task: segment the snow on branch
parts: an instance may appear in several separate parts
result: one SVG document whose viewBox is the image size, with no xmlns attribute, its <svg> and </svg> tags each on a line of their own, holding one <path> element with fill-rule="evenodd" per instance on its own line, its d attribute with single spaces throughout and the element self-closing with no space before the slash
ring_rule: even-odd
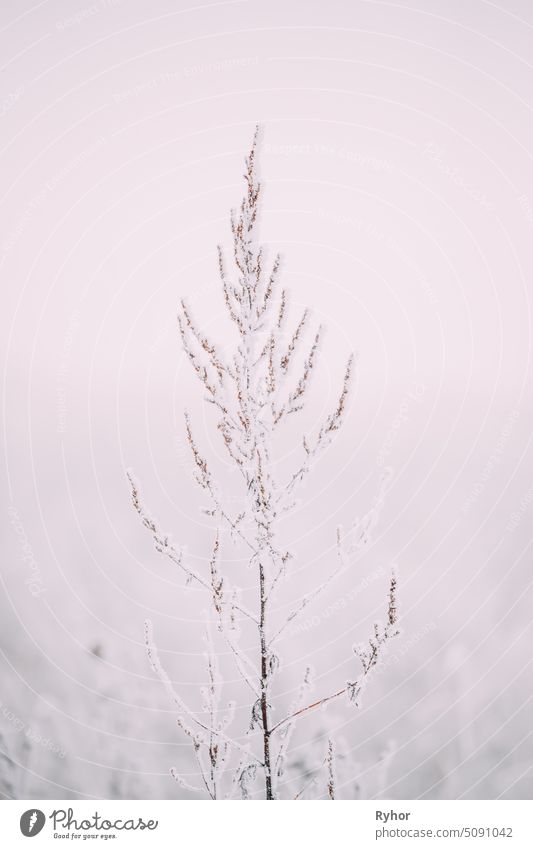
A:
<svg viewBox="0 0 533 849">
<path fill-rule="evenodd" d="M 335 800 L 336 796 L 336 787 L 337 781 L 336 781 L 335 758 L 334 745 L 331 739 L 328 742 L 328 748 L 326 758 L 328 780 L 327 781 L 327 789 L 329 800 Z"/>
<path fill-rule="evenodd" d="M 226 744 L 244 752 L 249 756 L 249 752 L 238 741 L 227 736 L 223 729 L 223 725 L 209 725 L 198 718 L 177 693 L 167 673 L 161 664 L 153 638 L 152 624 L 150 620 L 145 620 L 145 641 L 149 662 L 152 669 L 164 685 L 171 698 L 178 708 L 177 724 L 180 728 L 192 741 L 196 753 L 202 746 L 209 748 L 211 739 L 216 736 Z M 255 758 L 256 762 L 260 763 L 259 759 Z"/>
</svg>

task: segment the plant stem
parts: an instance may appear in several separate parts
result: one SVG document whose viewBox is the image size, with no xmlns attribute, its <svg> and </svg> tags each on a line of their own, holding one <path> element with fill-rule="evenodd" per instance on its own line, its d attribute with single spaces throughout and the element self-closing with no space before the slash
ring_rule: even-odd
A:
<svg viewBox="0 0 533 849">
<path fill-rule="evenodd" d="M 273 800 L 271 760 L 270 757 L 270 737 L 268 707 L 268 667 L 267 644 L 265 629 L 266 613 L 265 580 L 265 576 L 263 564 L 259 560 L 260 598 L 260 624 L 259 628 L 260 636 L 261 662 L 261 711 L 263 730 L 263 745 L 265 776 L 265 796 L 267 800 Z"/>
</svg>

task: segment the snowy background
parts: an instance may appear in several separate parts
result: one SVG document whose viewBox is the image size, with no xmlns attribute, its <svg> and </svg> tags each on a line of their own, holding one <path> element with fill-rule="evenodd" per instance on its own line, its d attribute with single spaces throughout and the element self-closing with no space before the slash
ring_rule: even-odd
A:
<svg viewBox="0 0 533 849">
<path fill-rule="evenodd" d="M 347 352 L 359 351 L 358 382 L 341 436 L 307 481 L 288 532 L 297 554 L 282 602 L 299 597 L 332 562 L 336 524 L 347 525 L 371 505 L 384 467 L 395 469 L 373 544 L 358 568 L 329 589 L 286 635 L 276 699 L 282 713 L 307 663 L 315 667 L 317 696 L 350 674 L 353 642 L 364 639 L 375 617 L 384 613 L 389 563 L 399 564 L 403 630 L 358 712 L 343 702 L 302 722 L 294 739 L 293 765 L 305 773 L 321 758 L 325 729 L 344 742 L 343 795 L 349 798 L 532 798 L 531 529 L 533 510 L 530 282 L 533 270 L 533 95 L 533 12 L 526 0 L 375 2 L 197 2 L 122 0 L 3 2 L 2 8 L 0 261 L 3 286 L 0 341 L 3 356 L 2 593 L 0 616 L 0 791 L 5 798 L 167 798 L 182 793 L 169 777 L 170 765 L 195 778 L 190 746 L 176 726 L 171 702 L 147 663 L 142 622 L 151 617 L 162 660 L 181 693 L 195 706 L 205 671 L 201 661 L 204 600 L 155 552 L 131 505 L 124 470 L 133 467 L 149 508 L 201 568 L 210 550 L 211 528 L 194 483 L 183 430 L 182 408 L 190 408 L 199 441 L 231 490 L 231 472 L 180 347 L 175 318 L 179 298 L 186 295 L 197 319 L 224 343 L 229 339 L 217 277 L 216 244 L 229 242 L 228 210 L 240 200 L 243 159 L 256 122 L 262 122 L 263 241 L 283 254 L 283 277 L 294 311 L 305 303 L 328 328 L 309 414 L 313 424 L 335 400 Z M 226 693 L 238 699 L 242 723 L 251 707 L 231 675 Z M 297 455 L 296 431 L 287 430 L 285 464 Z M 252 580 L 243 566 L 241 585 Z"/>
</svg>

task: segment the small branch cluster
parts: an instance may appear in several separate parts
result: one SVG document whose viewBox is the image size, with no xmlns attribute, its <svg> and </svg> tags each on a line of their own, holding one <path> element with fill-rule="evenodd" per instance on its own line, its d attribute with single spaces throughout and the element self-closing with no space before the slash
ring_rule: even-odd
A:
<svg viewBox="0 0 533 849">
<path fill-rule="evenodd" d="M 349 682 L 347 689 L 350 701 L 359 706 L 361 696 L 372 672 L 380 664 L 387 642 L 400 633 L 397 623 L 397 581 L 395 572 L 393 571 L 390 582 L 389 591 L 389 600 L 387 622 L 384 626 L 377 621 L 374 625 L 374 632 L 366 644 L 355 646 L 354 651 L 360 662 L 364 673 L 355 682 Z"/>
</svg>

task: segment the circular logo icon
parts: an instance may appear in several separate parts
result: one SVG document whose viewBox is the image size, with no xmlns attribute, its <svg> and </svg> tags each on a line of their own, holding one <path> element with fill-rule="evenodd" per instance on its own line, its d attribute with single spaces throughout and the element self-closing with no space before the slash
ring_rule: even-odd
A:
<svg viewBox="0 0 533 849">
<path fill-rule="evenodd" d="M 20 819 L 20 829 L 23 835 L 27 837 L 32 837 L 38 834 L 44 827 L 46 820 L 45 814 L 41 811 L 37 809 L 30 809 L 23 813 Z"/>
</svg>

